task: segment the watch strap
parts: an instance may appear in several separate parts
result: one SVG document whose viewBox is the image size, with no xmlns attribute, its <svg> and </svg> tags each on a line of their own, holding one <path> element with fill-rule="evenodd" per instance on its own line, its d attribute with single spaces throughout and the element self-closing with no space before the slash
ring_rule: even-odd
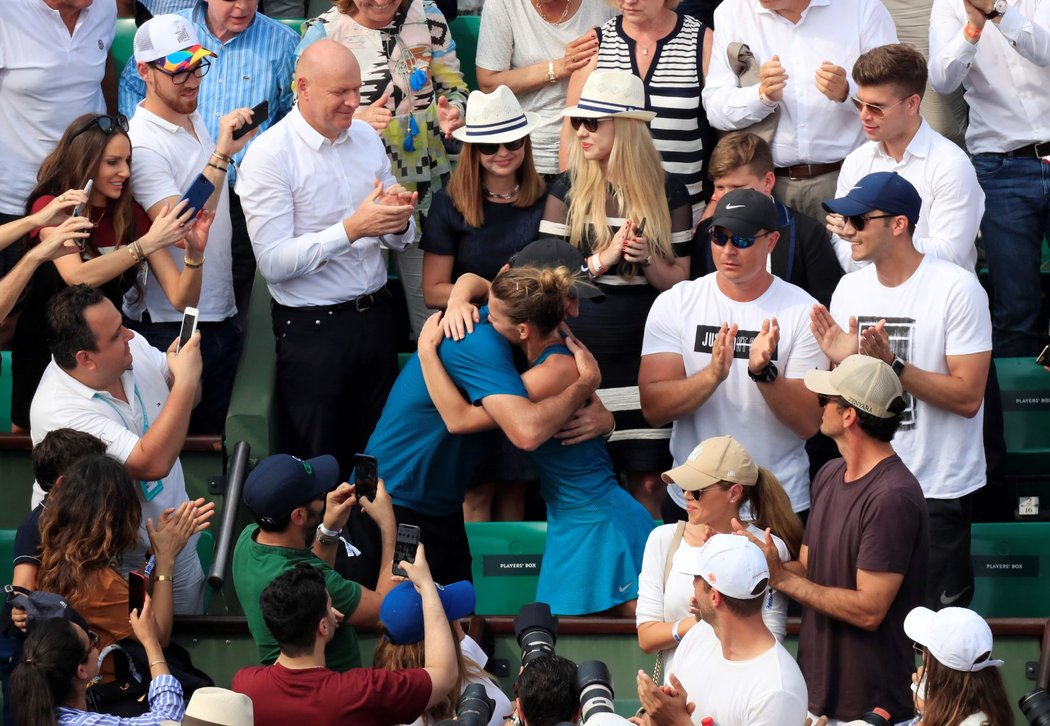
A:
<svg viewBox="0 0 1050 726">
<path fill-rule="evenodd" d="M 778 376 L 778 369 L 772 360 L 762 370 L 757 373 L 753 373 L 748 368 L 748 374 L 752 381 L 761 384 L 766 384 L 774 382 Z"/>
</svg>

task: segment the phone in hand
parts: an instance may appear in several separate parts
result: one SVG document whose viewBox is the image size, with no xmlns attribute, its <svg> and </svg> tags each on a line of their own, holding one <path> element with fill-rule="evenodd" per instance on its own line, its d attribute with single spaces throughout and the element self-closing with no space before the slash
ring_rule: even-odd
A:
<svg viewBox="0 0 1050 726">
<path fill-rule="evenodd" d="M 639 224 L 633 232 L 634 236 L 643 236 L 647 221 L 647 217 L 643 217 Z"/>
<path fill-rule="evenodd" d="M 1046 345 L 1036 359 L 1036 364 L 1043 366 L 1050 366 L 1050 345 Z"/>
<path fill-rule="evenodd" d="M 398 564 L 403 561 L 414 563 L 420 536 L 420 527 L 412 525 L 398 524 L 393 564 L 393 575 L 407 578 L 407 572 L 402 568 Z"/>
<path fill-rule="evenodd" d="M 200 174 L 191 186 L 183 196 L 181 200 L 188 200 L 188 207 L 196 213 L 202 210 L 215 189 L 215 185 L 203 174 Z"/>
<path fill-rule="evenodd" d="M 378 474 L 378 465 L 375 457 L 363 454 L 356 454 L 354 459 L 355 481 L 355 491 L 359 502 L 361 497 L 367 497 L 370 501 L 374 501 L 377 492 Z"/>
<path fill-rule="evenodd" d="M 83 191 L 89 200 L 75 206 L 72 211 L 71 216 L 85 216 L 85 212 L 90 203 L 90 197 L 93 191 L 93 179 L 87 182 Z"/>
<path fill-rule="evenodd" d="M 185 308 L 179 336 L 179 340 L 176 349 L 176 354 L 186 344 L 196 331 L 199 312 L 197 308 L 192 307 Z"/>
<path fill-rule="evenodd" d="M 232 136 L 232 140 L 237 140 L 249 133 L 263 123 L 269 118 L 269 110 L 268 101 L 266 99 L 251 109 L 252 113 L 252 118 L 250 122 L 233 131 Z"/>
<path fill-rule="evenodd" d="M 146 589 L 146 577 L 142 574 L 135 571 L 128 572 L 128 587 L 129 591 L 128 602 L 128 610 L 129 614 L 133 611 L 137 610 L 140 616 L 145 603 Z"/>
</svg>

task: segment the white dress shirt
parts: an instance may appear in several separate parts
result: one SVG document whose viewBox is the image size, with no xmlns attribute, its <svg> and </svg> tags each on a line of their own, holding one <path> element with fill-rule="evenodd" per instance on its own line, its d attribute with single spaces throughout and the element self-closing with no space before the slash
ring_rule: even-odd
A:
<svg viewBox="0 0 1050 726">
<path fill-rule="evenodd" d="M 255 140 L 242 163 L 236 189 L 241 201 L 259 268 L 276 303 L 291 307 L 321 306 L 341 303 L 383 287 L 388 276 L 379 244 L 398 250 L 408 247 L 416 235 L 412 220 L 404 233 L 349 240 L 342 223 L 373 190 L 373 179 L 379 179 L 387 188 L 396 183 L 380 135 L 370 126 L 358 120 L 333 142 L 314 130 L 295 106 L 285 118 Z"/>
<path fill-rule="evenodd" d="M 962 32 L 967 21 L 961 0 L 935 0 L 931 14 L 930 35 L 929 78 L 932 88 L 941 93 L 948 93 L 963 85 L 970 110 L 966 141 L 970 153 L 1005 153 L 1029 144 L 1050 141 L 1050 4 L 1044 0 L 1008 0 L 1008 7 L 998 24 L 988 21 L 976 45 L 969 43 Z"/>
<path fill-rule="evenodd" d="M 985 195 L 977 180 L 975 170 L 968 156 L 956 145 L 935 131 L 923 120 L 899 162 L 884 151 L 881 142 L 869 141 L 846 157 L 838 178 L 836 197 L 843 197 L 862 177 L 875 172 L 892 171 L 901 175 L 915 187 L 923 200 L 913 241 L 917 250 L 957 264 L 973 273 L 977 258 L 975 239 L 985 209 Z M 847 273 L 865 265 L 852 260 L 849 242 L 833 234 L 832 241 L 841 265 Z"/>
<path fill-rule="evenodd" d="M 740 88 L 727 59 L 727 45 L 737 41 L 747 43 L 760 65 L 777 55 L 788 77 L 780 107 L 780 117 L 771 147 L 775 166 L 782 167 L 803 163 L 827 163 L 839 161 L 864 142 L 865 138 L 854 107 L 849 101 L 838 103 L 827 98 L 815 85 L 815 74 L 825 60 L 845 68 L 849 82 L 848 96 L 855 94 L 855 85 L 849 77 L 854 63 L 860 54 L 875 47 L 898 42 L 891 16 L 879 0 L 812 0 L 796 24 L 761 6 L 759 0 L 725 0 L 715 11 L 713 44 L 709 73 L 701 96 L 712 127 L 728 131 L 747 127 L 767 117 L 773 111 L 760 100 L 757 85 Z"/>
</svg>

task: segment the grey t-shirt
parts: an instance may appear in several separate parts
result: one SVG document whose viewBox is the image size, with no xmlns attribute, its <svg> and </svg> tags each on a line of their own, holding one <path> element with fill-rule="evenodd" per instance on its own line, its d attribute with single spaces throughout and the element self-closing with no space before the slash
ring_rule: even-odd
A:
<svg viewBox="0 0 1050 726">
<path fill-rule="evenodd" d="M 560 25 L 543 21 L 529 0 L 485 0 L 476 55 L 476 66 L 487 70 L 503 71 L 556 60 L 565 55 L 565 45 L 619 13 L 600 0 L 583 0 L 577 12 Z M 558 173 L 558 149 L 561 120 L 560 111 L 565 108 L 568 78 L 553 84 L 548 84 L 530 93 L 517 95 L 523 109 L 540 114 L 540 123 L 531 134 L 534 159 L 538 172 L 546 174 Z"/>
</svg>

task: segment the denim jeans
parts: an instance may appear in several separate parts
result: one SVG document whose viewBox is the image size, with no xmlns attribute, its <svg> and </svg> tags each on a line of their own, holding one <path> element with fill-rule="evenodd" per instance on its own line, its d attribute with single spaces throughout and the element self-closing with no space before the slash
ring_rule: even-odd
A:
<svg viewBox="0 0 1050 726">
<path fill-rule="evenodd" d="M 1010 156 L 1001 154 L 975 154 L 973 160 L 978 180 L 986 196 L 986 211 L 981 224 L 982 237 L 992 285 L 991 317 L 993 325 L 993 352 L 996 357 L 1012 356 L 1017 357 L 1036 356 L 1041 349 L 1044 331 L 1038 329 L 1042 292 L 1040 273 L 1041 251 L 1044 237 L 1050 229 L 1050 164 L 1033 157 Z"/>
</svg>

